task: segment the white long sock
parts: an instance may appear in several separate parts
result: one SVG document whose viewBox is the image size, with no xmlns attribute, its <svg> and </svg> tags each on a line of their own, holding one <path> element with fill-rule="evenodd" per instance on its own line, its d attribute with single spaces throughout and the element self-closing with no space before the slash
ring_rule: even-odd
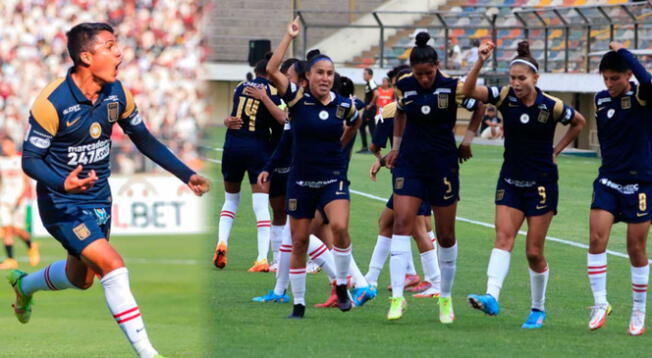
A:
<svg viewBox="0 0 652 358">
<path fill-rule="evenodd" d="M 314 235 L 310 235 L 309 240 L 309 245 L 308 252 L 310 259 L 321 267 L 328 276 L 330 281 L 334 280 L 336 276 L 334 259 L 332 253 L 327 247 L 319 238 Z"/>
<path fill-rule="evenodd" d="M 279 249 L 279 265 L 276 277 L 276 282 L 274 292 L 277 295 L 281 295 L 287 290 L 289 281 L 289 276 L 290 262 L 292 250 L 292 241 L 289 220 L 288 220 L 282 232 L 282 243 Z"/>
<path fill-rule="evenodd" d="M 408 259 L 406 269 L 406 274 L 409 275 L 417 275 L 416 269 L 415 268 L 414 261 L 412 253 L 412 249 L 410 245 L 410 250 L 409 254 L 407 258 Z"/>
<path fill-rule="evenodd" d="M 424 275 L 425 280 L 431 283 L 432 287 L 438 291 L 440 291 L 441 287 L 441 277 L 438 266 L 437 257 L 437 253 L 435 249 L 430 250 L 420 254 Z"/>
<path fill-rule="evenodd" d="M 292 288 L 294 304 L 301 304 L 305 306 L 306 277 L 306 268 L 305 267 L 301 268 L 291 268 L 289 272 L 289 276 Z"/>
<path fill-rule="evenodd" d="M 441 297 L 450 297 L 452 293 L 452 289 L 454 281 L 456 269 L 456 263 L 458 250 L 457 241 L 453 246 L 446 248 L 439 246 L 438 250 L 439 252 L 439 261 L 441 273 Z"/>
<path fill-rule="evenodd" d="M 230 235 L 233 222 L 236 215 L 237 211 L 240 201 L 240 193 L 225 193 L 225 201 L 222 208 L 220 215 L 218 237 L 218 241 L 223 241 L 228 245 Z"/>
<path fill-rule="evenodd" d="M 333 252 L 336 271 L 336 284 L 339 285 L 347 284 L 347 276 L 349 271 L 352 254 L 351 256 L 352 249 L 350 245 L 348 248 L 339 248 L 335 246 L 333 248 Z"/>
<path fill-rule="evenodd" d="M 29 274 L 22 279 L 21 284 L 21 289 L 26 295 L 30 295 L 37 291 L 48 290 L 61 290 L 69 288 L 77 288 L 68 279 L 66 273 L 66 260 L 61 260 L 51 264 L 36 272 Z"/>
<path fill-rule="evenodd" d="M 273 259 L 272 263 L 278 264 L 279 258 L 279 249 L 282 243 L 282 233 L 285 225 L 271 225 L 270 237 Z"/>
<path fill-rule="evenodd" d="M 369 266 L 369 270 L 366 276 L 367 281 L 373 286 L 377 286 L 378 278 L 383 268 L 385 262 L 389 254 L 391 245 L 391 238 L 382 235 L 378 235 L 377 241 L 373 251 Z"/>
<path fill-rule="evenodd" d="M 351 275 L 354 282 L 355 289 L 356 288 L 357 288 L 369 286 L 369 284 L 365 277 L 361 272 L 353 256 L 351 254 L 350 268 L 349 272 Z"/>
<path fill-rule="evenodd" d="M 530 277 L 531 289 L 532 309 L 537 309 L 541 311 L 545 311 L 545 306 L 544 308 L 547 285 L 549 276 L 549 269 L 546 265 L 545 271 L 540 273 L 534 271 L 530 268 L 528 268 Z"/>
<path fill-rule="evenodd" d="M 648 286 L 649 274 L 649 264 L 644 266 L 640 267 L 631 266 L 630 270 L 631 272 L 632 289 L 633 299 L 633 310 L 639 310 L 645 313 L 646 309 L 646 299 Z"/>
<path fill-rule="evenodd" d="M 511 258 L 511 252 L 502 249 L 494 248 L 491 253 L 487 271 L 488 280 L 487 281 L 487 289 L 486 293 L 489 294 L 498 300 L 503 283 L 509 271 Z"/>
<path fill-rule="evenodd" d="M 267 259 L 270 243 L 270 239 L 271 223 L 269 209 L 269 195 L 265 193 L 252 193 L 252 204 L 257 222 L 257 232 L 258 254 L 257 261 Z"/>
<path fill-rule="evenodd" d="M 587 268 L 590 285 L 594 298 L 594 305 L 607 304 L 607 267 L 608 269 L 607 261 L 607 256 L 606 252 L 598 254 L 587 254 Z"/>
<path fill-rule="evenodd" d="M 399 297 L 403 297 L 405 278 L 411 247 L 411 236 L 407 235 L 393 235 L 391 241 L 390 271 L 390 275 L 392 287 L 392 297 L 396 298 Z"/>
<path fill-rule="evenodd" d="M 107 306 L 118 324 L 130 342 L 139 357 L 144 358 L 151 358 L 158 354 L 151 344 L 149 340 L 139 308 L 131 292 L 129 283 L 128 270 L 124 267 L 113 270 L 105 275 L 100 281 L 103 287 Z"/>
<path fill-rule="evenodd" d="M 431 240 L 433 243 L 433 245 L 436 241 L 436 236 L 434 232 L 434 230 L 433 232 L 432 230 L 428 232 L 428 235 Z"/>
</svg>

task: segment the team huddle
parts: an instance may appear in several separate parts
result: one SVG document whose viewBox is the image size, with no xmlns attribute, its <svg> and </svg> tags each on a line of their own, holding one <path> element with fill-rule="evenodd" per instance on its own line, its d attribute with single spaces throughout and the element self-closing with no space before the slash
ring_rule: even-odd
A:
<svg viewBox="0 0 652 358">
<path fill-rule="evenodd" d="M 227 129 L 222 165 L 226 194 L 220 217 L 218 242 L 213 261 L 218 268 L 226 267 L 229 235 L 240 201 L 240 185 L 246 171 L 251 185 L 258 230 L 258 256 L 250 271 L 276 271 L 276 284 L 266 295 L 253 298 L 255 302 L 289 302 L 287 289 L 290 282 L 294 305 L 289 318 L 301 318 L 305 315 L 306 274 L 312 264 L 327 273 L 332 286 L 331 297 L 318 307 L 337 307 L 344 312 L 363 305 L 377 295 L 378 277 L 388 257 L 392 292 L 387 320 L 401 319 L 407 305 L 403 291 L 417 291 L 416 297 L 437 299 L 441 323 L 454 323 L 455 316 L 451 298 L 456 271 L 457 251 L 455 220 L 460 191 L 459 166 L 471 157 L 471 143 L 488 103 L 494 106 L 503 118 L 504 158 L 496 188 L 496 239 L 488 261 L 486 293 L 467 295 L 470 306 L 489 315 L 500 314 L 500 292 L 510 267 L 511 253 L 520 227 L 527 219 L 526 252 L 530 275 L 531 309 L 522 327 L 528 329 L 541 328 L 546 320 L 545 300 L 550 268 L 544 254 L 545 239 L 559 202 L 557 157 L 580 133 L 587 122 L 580 112 L 536 87 L 540 68 L 530 52 L 528 41 L 521 42 L 509 68 L 509 85 L 501 87 L 476 85 L 478 75 L 496 47 L 489 41 L 479 47 L 479 58 L 463 81 L 440 72 L 437 51 L 427 44 L 431 37 L 425 32 L 419 33 L 409 55 L 410 65 L 398 67 L 389 72 L 383 95 L 393 88 L 393 98 L 378 109 L 353 97 L 353 81 L 336 73 L 332 59 L 316 50 L 310 51 L 305 62 L 295 59 L 282 60 L 289 46 L 299 33 L 299 20 L 294 19 L 273 55 L 255 65 L 256 78 L 236 87 L 231 115 L 225 121 Z M 645 308 L 649 271 L 645 245 L 651 221 L 649 194 L 652 187 L 652 76 L 622 44 L 613 41 L 598 68 L 607 88 L 595 96 L 596 116 L 602 163 L 593 185 L 587 265 L 589 281 L 594 298 L 588 325 L 592 331 L 603 326 L 612 309 L 606 293 L 607 256 L 606 249 L 612 225 L 620 221 L 627 224 L 627 248 L 630 259 L 633 303 L 628 333 L 637 336 L 645 332 Z M 349 235 L 349 182 L 347 174 L 355 133 L 374 114 L 377 119 L 371 145 L 362 147 L 376 156 L 369 173 L 373 181 L 382 166 L 391 170 L 393 193 L 380 216 L 378 237 L 366 275 L 362 274 L 352 255 L 352 241 Z M 462 143 L 456 145 L 454 131 L 460 105 L 473 113 Z M 420 283 L 412 262 L 411 239 L 415 240 L 420 254 L 424 280 Z M 556 123 L 569 126 L 559 141 L 554 143 Z M 274 256 L 271 265 L 266 261 L 270 242 Z M 391 149 L 384 155 L 380 154 L 389 141 Z M 639 83 L 629 81 L 633 73 Z M 268 202 L 274 211 L 270 219 Z"/>
</svg>

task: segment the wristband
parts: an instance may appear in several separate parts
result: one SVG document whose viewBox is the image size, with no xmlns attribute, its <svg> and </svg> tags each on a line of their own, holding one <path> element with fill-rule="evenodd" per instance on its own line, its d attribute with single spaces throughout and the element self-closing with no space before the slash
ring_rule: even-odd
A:
<svg viewBox="0 0 652 358">
<path fill-rule="evenodd" d="M 392 150 L 396 150 L 397 151 L 399 150 L 402 139 L 402 136 L 393 136 L 393 141 Z"/>
</svg>

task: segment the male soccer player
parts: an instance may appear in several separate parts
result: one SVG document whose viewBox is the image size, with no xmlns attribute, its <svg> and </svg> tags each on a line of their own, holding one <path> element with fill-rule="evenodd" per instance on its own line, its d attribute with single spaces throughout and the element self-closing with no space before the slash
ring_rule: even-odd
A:
<svg viewBox="0 0 652 358">
<path fill-rule="evenodd" d="M 29 178 L 24 174 L 21 168 L 21 157 L 16 148 L 14 140 L 9 137 L 2 138 L 2 150 L 3 154 L 0 158 L 0 220 L 3 230 L 5 250 L 7 257 L 0 265 L 0 269 L 14 269 L 18 267 L 18 262 L 14 259 L 13 250 L 13 244 L 14 236 L 18 236 L 26 243 L 28 250 L 29 261 L 32 266 L 36 266 L 40 262 L 40 257 L 37 243 L 30 240 L 30 235 L 25 229 L 27 205 L 27 199 L 30 188 Z"/>
<path fill-rule="evenodd" d="M 196 195 L 202 195 L 210 189 L 208 180 L 192 171 L 151 135 L 138 112 L 131 93 L 116 79 L 122 55 L 111 26 L 103 23 L 82 23 L 74 27 L 67 33 L 69 54 L 74 64 L 65 77 L 54 81 L 45 88 L 34 102 L 29 120 L 30 126 L 25 138 L 22 165 L 26 173 L 37 181 L 37 196 L 40 215 L 47 231 L 67 249 L 68 257 L 30 275 L 15 269 L 7 276 L 16 293 L 15 313 L 20 323 L 27 323 L 31 317 L 33 294 L 38 291 L 73 288 L 86 289 L 92 285 L 95 273 L 99 276 L 110 312 L 127 337 L 138 356 L 142 358 L 161 357 L 150 342 L 137 304 L 130 290 L 128 272 L 120 255 L 108 242 L 111 212 L 111 191 L 108 183 L 112 126 L 117 122 L 142 153 L 186 183 Z"/>
</svg>

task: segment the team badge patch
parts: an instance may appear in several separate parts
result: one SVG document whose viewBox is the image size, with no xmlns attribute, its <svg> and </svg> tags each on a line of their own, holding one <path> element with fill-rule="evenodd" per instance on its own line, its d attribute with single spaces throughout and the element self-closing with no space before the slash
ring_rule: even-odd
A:
<svg viewBox="0 0 652 358">
<path fill-rule="evenodd" d="M 322 110 L 321 112 L 320 110 L 319 117 L 321 120 L 325 120 L 329 118 L 329 115 L 327 111 L 326 110 Z"/>
<path fill-rule="evenodd" d="M 107 104 L 107 111 L 108 119 L 109 123 L 113 123 L 118 121 L 119 117 L 119 102 L 112 102 Z"/>
<path fill-rule="evenodd" d="M 529 115 L 526 113 L 525 113 L 520 116 L 520 122 L 524 124 L 527 124 L 529 121 Z"/>
<path fill-rule="evenodd" d="M 84 240 L 90 237 L 91 233 L 90 231 L 84 223 L 82 223 L 73 228 L 73 231 L 76 236 L 79 240 Z"/>
<path fill-rule="evenodd" d="M 288 211 L 296 211 L 297 209 L 297 199 L 289 199 L 288 202 Z"/>
<path fill-rule="evenodd" d="M 102 132 L 102 130 L 100 125 L 98 122 L 94 122 L 90 127 L 89 132 L 92 138 L 96 139 L 99 138 Z"/>
<path fill-rule="evenodd" d="M 345 108 L 341 105 L 339 105 L 338 107 L 337 105 L 336 116 L 339 119 L 344 119 L 344 117 L 346 113 L 346 108 Z"/>
<path fill-rule="evenodd" d="M 421 107 L 421 111 L 424 115 L 428 115 L 431 111 L 431 110 L 430 106 L 425 105 Z"/>
<path fill-rule="evenodd" d="M 395 180 L 395 189 L 399 190 L 403 188 L 404 186 L 405 179 L 402 177 L 397 177 Z"/>
<path fill-rule="evenodd" d="M 501 189 L 496 191 L 496 201 L 499 201 L 503 199 L 505 191 L 504 189 Z"/>
<path fill-rule="evenodd" d="M 549 112 L 546 110 L 540 110 L 537 120 L 541 123 L 547 123 L 549 116 Z"/>
<path fill-rule="evenodd" d="M 449 104 L 449 98 L 448 94 L 440 93 L 438 95 L 438 108 L 440 109 L 444 109 L 448 108 Z"/>
<path fill-rule="evenodd" d="M 621 98 L 621 108 L 624 109 L 630 109 L 631 107 L 631 98 L 630 96 L 626 96 Z"/>
</svg>

